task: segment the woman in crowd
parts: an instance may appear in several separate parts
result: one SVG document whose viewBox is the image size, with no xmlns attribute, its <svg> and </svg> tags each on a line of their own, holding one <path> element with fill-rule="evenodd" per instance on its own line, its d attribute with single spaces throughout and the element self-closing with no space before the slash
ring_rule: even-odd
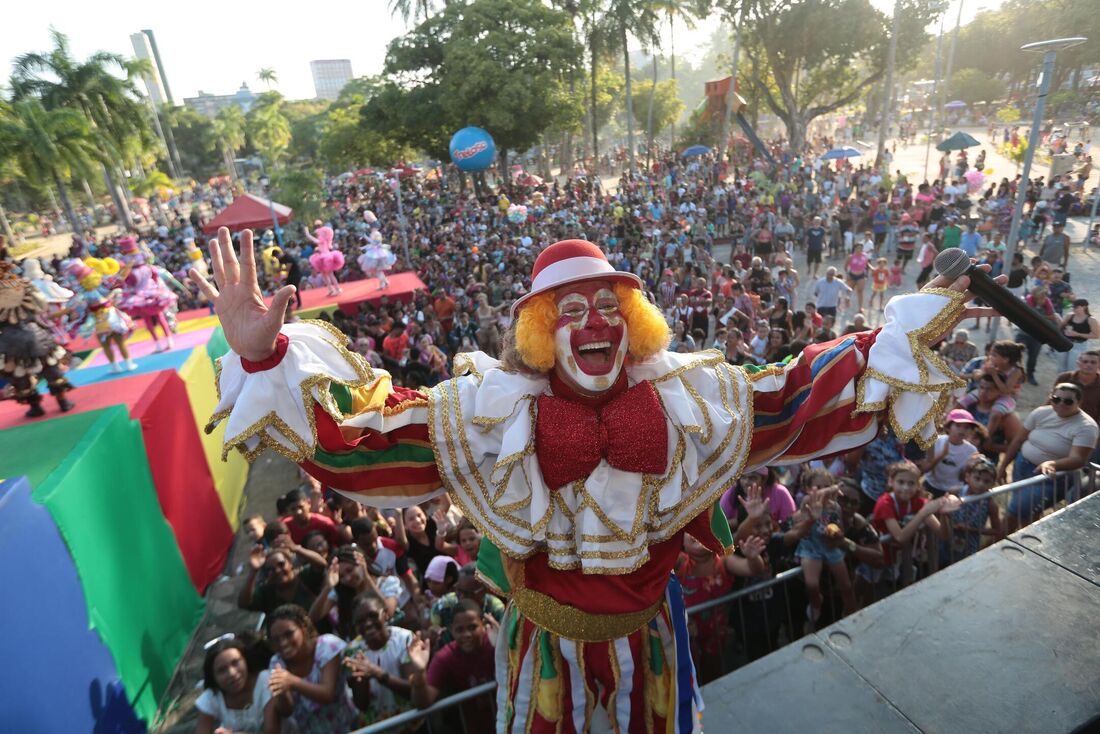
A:
<svg viewBox="0 0 1100 734">
<path fill-rule="evenodd" d="M 270 663 L 269 686 L 276 711 L 281 717 L 291 719 L 300 734 L 346 734 L 356 725 L 357 713 L 346 679 L 341 657 L 346 645 L 340 638 L 329 634 L 319 635 L 305 610 L 298 605 L 289 604 L 276 608 L 265 620 L 267 639 L 276 652 Z"/>
<path fill-rule="evenodd" d="M 304 582 L 289 552 L 281 549 L 274 549 L 268 554 L 260 544 L 251 549 L 249 557 L 249 572 L 238 596 L 238 606 L 244 609 L 269 614 L 281 605 L 292 604 L 307 608 L 313 604 L 315 595 Z M 266 573 L 265 580 L 260 583 L 256 582 L 262 568 Z"/>
<path fill-rule="evenodd" d="M 1076 362 L 1078 356 L 1089 349 L 1089 340 L 1100 338 L 1100 324 L 1095 317 L 1091 316 L 1088 300 L 1080 298 L 1073 301 L 1072 311 L 1061 319 L 1061 330 L 1073 343 L 1073 347 L 1068 351 L 1059 354 L 1059 372 L 1066 372 L 1072 369 Z"/>
<path fill-rule="evenodd" d="M 353 626 L 352 614 L 354 605 L 354 600 L 359 594 L 370 592 L 381 595 L 377 583 L 368 569 L 366 558 L 361 549 L 354 545 L 344 545 L 337 550 L 325 576 L 325 582 L 310 609 L 310 617 L 314 624 L 324 629 L 330 629 L 346 639 L 350 637 Z"/>
<path fill-rule="evenodd" d="M 271 653 L 264 642 L 251 633 L 235 634 L 229 633 L 207 644 L 203 667 L 203 691 L 194 704 L 199 712 L 195 734 L 276 734 L 281 730 L 280 721 L 271 702 L 272 695 L 269 686 L 270 671 L 266 670 Z"/>
</svg>

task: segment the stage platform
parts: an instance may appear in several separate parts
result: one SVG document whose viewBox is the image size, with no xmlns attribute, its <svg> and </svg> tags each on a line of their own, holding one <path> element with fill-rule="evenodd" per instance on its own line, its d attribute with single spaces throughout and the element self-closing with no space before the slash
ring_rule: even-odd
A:
<svg viewBox="0 0 1100 734">
<path fill-rule="evenodd" d="M 1091 624 L 1100 614 L 1100 493 L 1096 493 L 872 606 L 793 643 L 704 687 L 704 726 L 707 731 L 922 732 L 1012 732 L 1016 734 L 1097 731 L 1100 724 L 1100 641 Z"/>
</svg>

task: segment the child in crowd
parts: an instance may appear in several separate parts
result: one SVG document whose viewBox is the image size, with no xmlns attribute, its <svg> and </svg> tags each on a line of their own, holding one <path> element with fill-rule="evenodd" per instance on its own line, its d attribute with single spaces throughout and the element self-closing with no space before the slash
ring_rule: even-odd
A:
<svg viewBox="0 0 1100 734">
<path fill-rule="evenodd" d="M 349 675 L 349 685 L 355 703 L 360 712 L 359 725 L 364 726 L 385 719 L 412 708 L 409 678 L 414 670 L 407 651 L 415 636 L 410 630 L 390 625 L 383 600 L 370 591 L 355 597 L 353 617 L 355 630 L 358 635 L 344 649 L 342 662 Z"/>
<path fill-rule="evenodd" d="M 961 471 L 966 465 L 971 456 L 978 452 L 978 448 L 966 439 L 968 427 L 978 425 L 972 415 L 964 409 L 954 409 L 948 413 L 943 426 L 943 432 L 936 439 L 933 446 L 920 466 L 924 473 L 923 480 L 924 488 L 930 492 L 933 497 L 939 497 L 949 492 L 957 494 L 962 487 Z"/>
<path fill-rule="evenodd" d="M 790 519 L 796 511 L 797 507 L 787 488 L 778 482 L 775 470 L 770 467 L 761 467 L 753 471 L 742 475 L 734 486 L 727 490 L 719 500 L 719 504 L 732 527 L 736 527 L 740 521 L 741 510 L 738 504 L 743 508 L 747 494 L 754 490 L 760 493 L 771 515 L 776 527 L 786 527 Z"/>
<path fill-rule="evenodd" d="M 867 519 L 858 511 L 863 501 L 863 495 L 859 482 L 849 477 L 845 477 L 840 480 L 837 501 L 840 507 L 844 538 L 840 546 L 845 551 L 857 604 L 860 609 L 874 601 L 874 588 L 881 576 L 884 559 L 883 550 L 878 534 Z"/>
<path fill-rule="evenodd" d="M 1016 398 L 1020 391 L 1025 375 L 1021 363 L 1024 353 L 1024 345 L 1008 340 L 1000 340 L 993 343 L 988 357 L 982 366 L 980 374 L 974 375 L 977 380 L 984 374 L 991 375 L 999 395 L 993 406 L 987 430 L 990 435 L 996 433 L 1004 416 L 1016 409 Z M 976 404 L 979 397 L 975 389 L 959 401 L 960 407 L 969 408 Z"/>
<path fill-rule="evenodd" d="M 989 537 L 995 541 L 1003 536 L 1000 505 L 991 499 L 963 503 L 951 518 L 951 544 L 944 544 L 941 554 L 941 566 L 954 562 L 973 554 L 981 549 L 983 537 Z M 961 473 L 963 485 L 959 493 L 960 499 L 984 495 L 996 485 L 996 465 L 985 456 L 977 455 L 972 457 Z"/>
<path fill-rule="evenodd" d="M 893 265 L 890 269 L 890 286 L 898 287 L 902 285 L 903 263 L 900 258 L 896 258 Z"/>
<path fill-rule="evenodd" d="M 908 460 L 903 460 L 887 467 L 887 490 L 876 502 L 872 518 L 872 525 L 881 535 L 889 533 L 889 541 L 883 546 L 888 580 L 908 580 L 910 569 L 898 569 L 899 551 L 911 545 L 919 530 L 924 526 L 946 537 L 946 524 L 940 522 L 938 517 L 957 510 L 960 501 L 955 495 L 949 494 L 930 500 L 922 495 L 919 488 L 921 473 L 917 466 Z"/>
<path fill-rule="evenodd" d="M 824 599 L 821 590 L 821 573 L 823 566 L 827 566 L 832 577 L 834 587 L 842 597 L 845 614 L 853 613 L 857 608 L 851 580 L 845 560 L 845 552 L 839 547 L 844 536 L 843 522 L 839 504 L 836 499 L 839 489 L 833 476 L 827 472 L 815 470 L 807 480 L 805 509 L 813 520 L 809 534 L 801 539 L 795 553 L 801 564 L 808 600 L 806 611 L 806 633 L 812 632 L 820 616 Z"/>
<path fill-rule="evenodd" d="M 872 291 L 869 306 L 872 313 L 876 313 L 880 312 L 884 309 L 886 300 L 886 293 L 891 281 L 891 272 L 888 266 L 887 258 L 883 257 L 879 257 L 871 270 L 872 286 Z M 876 308 L 876 298 L 878 303 L 877 311 Z"/>
<path fill-rule="evenodd" d="M 765 572 L 765 564 L 760 555 L 766 543 L 759 537 L 749 536 L 738 547 L 743 555 L 731 554 L 721 558 L 689 534 L 685 534 L 683 548 L 675 567 L 677 576 L 683 588 L 684 603 L 689 607 L 726 595 L 732 590 L 734 576 L 752 577 Z M 688 626 L 692 651 L 699 683 L 704 684 L 720 676 L 728 626 L 727 607 L 719 606 L 690 616 Z"/>
</svg>

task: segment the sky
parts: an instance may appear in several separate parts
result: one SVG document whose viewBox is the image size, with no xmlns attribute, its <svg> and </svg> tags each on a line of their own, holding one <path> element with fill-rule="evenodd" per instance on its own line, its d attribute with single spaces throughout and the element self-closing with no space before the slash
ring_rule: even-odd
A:
<svg viewBox="0 0 1100 734">
<path fill-rule="evenodd" d="M 0 22 L 0 47 L 8 65 L 0 79 L 10 74 L 10 61 L 22 53 L 48 50 L 50 26 L 68 35 L 74 55 L 81 59 L 100 49 L 132 57 L 130 34 L 146 28 L 153 30 L 176 105 L 201 91 L 214 94 L 233 94 L 243 81 L 256 92 L 267 88 L 256 78 L 259 68 L 273 67 L 279 80 L 275 87 L 290 99 L 313 98 L 314 90 L 309 65 L 310 60 L 348 58 L 356 76 L 381 73 L 388 41 L 406 31 L 404 23 L 388 11 L 388 0 L 329 1 L 314 5 L 195 0 L 185 4 L 108 0 L 102 2 L 51 0 L 40 5 L 23 3 Z M 677 53 L 696 61 L 719 21 L 715 16 L 690 29 L 679 21 L 674 34 Z M 980 8 L 998 5 L 1000 0 L 964 1 L 963 23 L 967 22 Z M 893 6 L 891 0 L 871 0 L 875 6 L 887 11 Z M 960 0 L 954 0 L 948 16 L 953 23 Z"/>
</svg>

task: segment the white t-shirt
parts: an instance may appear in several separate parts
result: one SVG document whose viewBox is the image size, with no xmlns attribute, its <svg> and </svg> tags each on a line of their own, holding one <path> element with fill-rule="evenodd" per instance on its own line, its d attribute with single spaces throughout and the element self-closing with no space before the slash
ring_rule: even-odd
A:
<svg viewBox="0 0 1100 734">
<path fill-rule="evenodd" d="M 1100 429 L 1094 419 L 1082 410 L 1067 419 L 1060 418 L 1051 406 L 1045 405 L 1034 409 L 1024 421 L 1024 426 L 1030 433 L 1021 448 L 1021 452 L 1026 459 L 1036 465 L 1048 460 L 1055 460 L 1069 456 L 1073 446 L 1093 448 L 1096 444 Z"/>
<path fill-rule="evenodd" d="M 223 727 L 232 731 L 261 731 L 263 727 L 263 709 L 272 697 L 268 685 L 270 674 L 268 670 L 264 670 L 259 673 L 253 690 L 251 703 L 243 709 L 233 709 L 227 708 L 223 694 L 219 691 L 211 689 L 204 690 L 195 703 L 196 708 L 201 712 L 214 718 L 216 727 Z"/>
<path fill-rule="evenodd" d="M 930 453 L 931 456 L 936 456 L 944 450 L 944 444 L 948 445 L 947 455 L 930 471 L 924 477 L 928 484 L 941 491 L 956 493 L 961 490 L 963 483 L 959 475 L 968 460 L 978 449 L 972 444 L 965 440 L 957 445 L 950 443 L 946 435 L 938 436 Z"/>
<path fill-rule="evenodd" d="M 414 634 L 406 629 L 398 627 L 389 627 L 389 639 L 384 647 L 379 650 L 371 649 L 361 638 L 357 638 L 350 643 L 344 655 L 348 657 L 355 657 L 362 653 L 365 658 L 378 666 L 392 677 L 402 679 L 401 666 L 410 661 L 407 650 Z M 399 712 L 403 707 L 399 706 L 392 691 L 373 678 L 370 682 L 370 691 L 372 707 L 379 718 L 386 718 Z M 409 708 L 407 703 L 404 708 Z"/>
</svg>

